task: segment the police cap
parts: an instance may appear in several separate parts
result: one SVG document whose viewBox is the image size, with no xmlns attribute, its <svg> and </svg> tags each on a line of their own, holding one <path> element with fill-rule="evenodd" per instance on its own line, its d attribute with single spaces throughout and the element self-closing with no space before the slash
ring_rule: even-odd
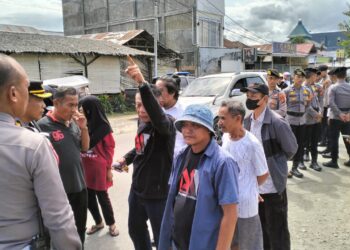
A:
<svg viewBox="0 0 350 250">
<path fill-rule="evenodd" d="M 328 75 L 334 75 L 334 73 L 336 69 L 337 68 L 335 68 L 331 69 L 328 73 Z"/>
<path fill-rule="evenodd" d="M 305 77 L 305 73 L 302 69 L 298 68 L 294 70 L 294 75 L 296 75 Z"/>
<path fill-rule="evenodd" d="M 347 67 L 337 67 L 336 69 L 335 67 L 334 74 L 335 75 L 338 77 L 342 77 L 346 76 Z"/>
<path fill-rule="evenodd" d="M 327 71 L 328 70 L 328 66 L 326 65 L 320 65 L 318 68 L 319 71 Z"/>
<path fill-rule="evenodd" d="M 306 74 L 311 73 L 317 74 L 318 70 L 315 68 L 305 68 L 304 71 Z"/>
<path fill-rule="evenodd" d="M 46 92 L 44 88 L 43 87 L 43 82 L 41 81 L 30 81 L 30 83 L 28 89 L 29 94 L 43 99 L 48 98 L 52 96 L 52 93 Z"/>
<path fill-rule="evenodd" d="M 275 69 L 268 69 L 267 72 L 268 77 L 269 76 L 273 76 L 279 78 L 280 77 L 279 72 Z"/>
</svg>

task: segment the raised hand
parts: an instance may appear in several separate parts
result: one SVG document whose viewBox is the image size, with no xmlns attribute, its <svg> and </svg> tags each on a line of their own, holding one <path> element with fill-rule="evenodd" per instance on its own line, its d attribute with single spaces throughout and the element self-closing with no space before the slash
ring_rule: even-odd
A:
<svg viewBox="0 0 350 250">
<path fill-rule="evenodd" d="M 78 112 L 80 111 L 75 111 L 77 112 L 73 115 L 73 118 L 76 123 L 79 127 L 81 129 L 86 129 L 87 127 L 87 122 L 86 118 L 83 113 Z"/>
<path fill-rule="evenodd" d="M 140 69 L 137 64 L 136 65 L 132 58 L 128 55 L 127 57 L 129 66 L 127 68 L 125 71 L 134 81 L 136 81 L 139 85 L 145 82 L 145 80 L 142 74 Z"/>
</svg>

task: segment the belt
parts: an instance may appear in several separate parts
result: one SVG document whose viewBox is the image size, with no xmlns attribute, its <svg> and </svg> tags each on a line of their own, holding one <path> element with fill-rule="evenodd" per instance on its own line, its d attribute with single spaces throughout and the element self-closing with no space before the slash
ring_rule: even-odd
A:
<svg viewBox="0 0 350 250">
<path fill-rule="evenodd" d="M 350 108 L 340 108 L 338 109 L 345 112 L 350 111 Z"/>
<path fill-rule="evenodd" d="M 291 116 L 300 117 L 301 117 L 305 114 L 300 112 L 287 111 L 287 114 Z"/>
</svg>

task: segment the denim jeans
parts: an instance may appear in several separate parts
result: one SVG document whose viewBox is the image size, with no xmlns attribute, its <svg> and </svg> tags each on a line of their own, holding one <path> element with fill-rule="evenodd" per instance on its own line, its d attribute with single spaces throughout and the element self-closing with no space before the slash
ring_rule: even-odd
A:
<svg viewBox="0 0 350 250">
<path fill-rule="evenodd" d="M 134 191 L 131 190 L 129 196 L 129 215 L 128 222 L 129 234 L 134 244 L 135 250 L 152 250 L 151 242 L 147 224 L 147 220 L 150 220 L 151 225 L 154 239 L 156 246 L 158 246 L 160 230 L 161 224 L 166 202 L 166 199 L 144 199 L 136 195 Z"/>
</svg>

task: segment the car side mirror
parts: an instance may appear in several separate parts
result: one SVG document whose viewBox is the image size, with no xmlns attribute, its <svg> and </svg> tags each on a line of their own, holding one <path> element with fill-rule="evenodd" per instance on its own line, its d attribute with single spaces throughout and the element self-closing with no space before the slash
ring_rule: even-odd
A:
<svg viewBox="0 0 350 250">
<path fill-rule="evenodd" d="M 241 89 L 232 89 L 230 95 L 231 96 L 238 96 L 244 94 L 239 90 Z"/>
</svg>

